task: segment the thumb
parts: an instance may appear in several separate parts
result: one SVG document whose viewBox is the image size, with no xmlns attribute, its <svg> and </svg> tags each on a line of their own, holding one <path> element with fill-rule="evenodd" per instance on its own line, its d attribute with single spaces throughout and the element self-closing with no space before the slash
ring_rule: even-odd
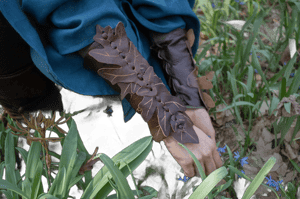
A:
<svg viewBox="0 0 300 199">
<path fill-rule="evenodd" d="M 184 175 L 190 178 L 194 177 L 195 176 L 195 172 L 191 170 L 186 171 L 188 172 L 184 171 Z"/>
<path fill-rule="evenodd" d="M 184 172 L 184 175 L 190 178 L 194 177 L 196 175 L 195 168 L 194 164 L 190 165 L 185 165 L 181 166 Z"/>
</svg>

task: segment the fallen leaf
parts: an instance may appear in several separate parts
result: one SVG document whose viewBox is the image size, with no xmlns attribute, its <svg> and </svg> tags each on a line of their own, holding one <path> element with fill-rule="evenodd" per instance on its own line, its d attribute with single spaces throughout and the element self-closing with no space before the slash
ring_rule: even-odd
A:
<svg viewBox="0 0 300 199">
<path fill-rule="evenodd" d="M 300 115 L 300 106 L 298 102 L 296 101 L 296 97 L 294 95 L 290 95 L 288 98 L 286 97 L 283 98 L 279 103 L 276 110 L 278 111 L 277 115 L 280 116 L 287 117 L 291 117 L 296 115 Z M 287 103 L 290 102 L 291 104 L 291 111 L 289 114 L 286 110 L 284 106 L 285 103 Z"/>
</svg>

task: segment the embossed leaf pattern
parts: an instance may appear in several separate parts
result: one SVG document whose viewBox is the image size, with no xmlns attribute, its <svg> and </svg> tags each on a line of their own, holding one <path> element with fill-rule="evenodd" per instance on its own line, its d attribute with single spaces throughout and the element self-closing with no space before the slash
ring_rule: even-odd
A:
<svg viewBox="0 0 300 199">
<path fill-rule="evenodd" d="M 184 112 L 186 108 L 182 101 L 178 98 L 171 95 L 159 77 L 155 73 L 153 69 L 149 64 L 142 56 L 132 42 L 127 37 L 124 24 L 120 22 L 114 30 L 109 26 L 104 28 L 98 25 L 97 28 L 97 33 L 93 39 L 103 47 L 96 45 L 88 52 L 88 56 L 92 57 L 96 62 L 97 68 L 95 69 L 100 76 L 109 81 L 113 85 L 117 84 L 121 90 L 121 99 L 124 99 L 126 95 L 131 94 L 130 103 L 141 115 L 144 120 L 148 123 L 151 133 L 156 141 L 160 141 L 164 138 L 172 134 L 177 141 L 181 143 L 199 143 L 198 138 L 193 128 L 192 129 L 193 124 L 188 116 Z M 171 117 L 174 115 L 179 116 L 177 122 L 173 121 L 172 123 L 173 127 L 171 127 Z"/>
<path fill-rule="evenodd" d="M 198 143 L 199 141 L 198 135 L 189 133 L 194 131 L 193 126 L 193 124 L 191 120 L 187 120 L 188 116 L 179 112 L 178 112 L 175 117 L 172 118 L 176 119 L 171 121 L 171 126 L 174 131 L 172 131 L 170 135 L 174 137 L 177 141 L 180 140 L 179 142 L 190 143 Z M 185 121 L 187 122 L 182 122 Z"/>
</svg>

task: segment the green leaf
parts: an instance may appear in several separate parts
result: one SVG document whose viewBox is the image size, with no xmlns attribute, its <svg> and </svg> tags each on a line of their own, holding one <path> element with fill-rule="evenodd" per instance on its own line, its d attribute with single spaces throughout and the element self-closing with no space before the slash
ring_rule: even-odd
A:
<svg viewBox="0 0 300 199">
<path fill-rule="evenodd" d="M 6 189 L 11 191 L 15 193 L 20 195 L 21 196 L 25 199 L 29 199 L 30 197 L 28 196 L 21 190 L 15 185 L 14 185 L 11 183 L 5 180 L 0 179 L 0 190 L 2 189 Z M 3 190 L 2 192 L 4 192 Z"/>
<path fill-rule="evenodd" d="M 125 177 L 119 169 L 120 168 L 116 167 L 114 161 L 109 158 L 106 154 L 102 153 L 99 157 L 101 160 L 109 170 L 109 171 L 113 178 L 116 184 L 118 192 L 119 192 L 120 196 L 120 198 L 129 199 L 134 199 L 134 195 L 132 194 L 131 189 Z"/>
<path fill-rule="evenodd" d="M 40 142 L 32 142 L 31 146 L 29 150 L 28 157 L 26 165 L 25 177 L 29 179 L 32 182 L 35 176 L 38 164 L 41 160 L 40 159 L 40 155 L 41 147 L 42 147 Z M 37 131 L 36 131 L 34 135 L 36 137 L 40 137 Z"/>
<path fill-rule="evenodd" d="M 288 182 L 288 186 L 287 193 L 289 193 L 290 196 L 296 196 L 297 192 L 297 190 L 295 186 L 290 182 Z"/>
<path fill-rule="evenodd" d="M 152 136 L 147 136 L 135 142 L 121 151 L 112 158 L 113 161 L 116 162 L 123 159 L 127 162 L 131 169 L 132 170 L 136 169 L 145 159 L 148 155 L 152 148 L 153 143 Z M 105 165 L 97 174 L 88 185 L 83 193 L 82 198 L 94 198 L 96 195 L 96 198 L 105 198 L 113 189 L 109 183 L 106 177 L 110 175 L 108 169 Z M 119 168 L 126 178 L 130 173 L 126 165 L 121 162 Z"/>
<path fill-rule="evenodd" d="M 296 0 L 291 0 L 291 2 L 295 4 L 297 7 L 300 12 L 300 2 L 294 1 Z"/>
<path fill-rule="evenodd" d="M 228 106 L 221 110 L 217 111 L 214 112 L 221 112 L 236 106 L 247 106 L 245 105 L 249 106 L 253 106 L 255 105 L 249 102 L 241 101 L 237 102 L 234 103 L 236 104 L 232 104 Z"/>
<path fill-rule="evenodd" d="M 67 190 L 70 190 L 84 175 L 77 176 L 80 169 L 84 162 L 86 158 L 86 154 L 84 152 L 80 151 L 77 155 L 75 162 L 75 164 L 71 174 L 69 186 Z"/>
<path fill-rule="evenodd" d="M 287 78 L 283 77 L 281 83 L 281 88 L 279 92 L 279 96 L 280 100 L 282 100 L 284 96 L 285 98 L 286 94 L 286 79 Z"/>
<path fill-rule="evenodd" d="M 291 85 L 290 85 L 289 89 L 287 93 L 287 96 L 289 96 L 297 92 L 298 89 L 300 85 L 300 70 L 298 70 L 300 69 L 296 70 L 296 72 Z M 290 63 L 294 64 L 296 60 L 298 54 L 296 52 L 294 56 L 292 59 L 291 61 L 290 59 Z"/>
<path fill-rule="evenodd" d="M 291 109 L 291 102 L 286 102 L 285 104 L 284 102 L 284 107 L 287 112 L 290 113 Z"/>
<path fill-rule="evenodd" d="M 189 198 L 190 199 L 204 199 L 212 190 L 228 173 L 225 167 L 223 166 L 222 166 L 210 174 L 198 187 Z"/>
<path fill-rule="evenodd" d="M 276 162 L 276 158 L 272 157 L 265 163 L 265 164 L 255 177 L 251 183 L 246 190 L 242 198 L 243 199 L 250 199 L 258 188 L 262 183 L 266 176 L 270 171 L 275 164 Z"/>
<path fill-rule="evenodd" d="M 26 178 L 25 179 L 22 183 L 22 191 L 23 191 L 25 195 L 31 196 L 32 191 L 31 184 L 30 180 Z"/>
<path fill-rule="evenodd" d="M 247 93 L 247 95 L 248 95 L 253 98 L 254 98 L 254 94 L 252 93 Z"/>
<path fill-rule="evenodd" d="M 230 180 L 224 184 L 219 186 L 218 188 L 217 186 L 217 190 L 213 195 L 214 198 L 220 193 L 226 189 L 231 186 L 233 180 L 232 179 Z"/>
<path fill-rule="evenodd" d="M 37 198 L 40 199 L 60 199 L 52 195 L 47 193 L 47 194 L 44 193 L 42 194 Z"/>
<path fill-rule="evenodd" d="M 255 21 L 254 22 L 253 27 L 254 27 L 252 32 L 253 34 L 254 35 L 250 37 L 245 48 L 245 49 L 242 60 L 241 65 L 244 66 L 249 57 L 250 52 L 256 38 L 259 31 L 259 27 L 260 27 L 263 21 L 264 14 L 261 10 L 258 15 Z M 248 22 L 252 22 L 250 20 L 250 18 L 245 24 L 243 27 L 241 32 L 239 33 L 242 34 L 243 34 L 248 24 Z M 256 53 L 253 52 L 252 57 L 255 55 L 256 58 Z M 255 14 L 249 18 L 255 17 L 256 13 L 255 11 Z"/>
<path fill-rule="evenodd" d="M 15 185 L 17 185 L 15 173 L 14 171 L 15 169 L 16 160 L 15 156 L 14 141 L 13 134 L 11 133 L 7 133 L 5 141 L 5 160 L 6 176 L 6 180 L 11 183 Z"/>
<path fill-rule="evenodd" d="M 59 171 L 63 168 L 67 168 L 63 178 L 60 182 L 59 191 L 60 189 L 59 194 L 62 194 L 62 197 L 66 197 L 69 190 L 68 191 L 69 184 L 76 160 L 77 154 L 76 150 L 77 148 L 77 144 L 78 132 L 76 124 L 74 120 L 73 121 L 72 119 L 70 128 L 68 133 L 64 141 L 61 157 L 61 160 L 59 164 Z"/>
<path fill-rule="evenodd" d="M 24 149 L 19 147 L 15 147 L 19 152 L 21 155 L 26 165 L 27 162 L 27 158 L 28 160 L 27 156 L 28 158 L 28 152 Z"/>
<path fill-rule="evenodd" d="M 152 187 L 147 186 L 144 186 L 140 188 L 146 191 L 155 197 L 157 197 L 158 191 L 157 191 Z"/>
<path fill-rule="evenodd" d="M 39 191 L 41 185 L 42 187 L 41 178 L 43 167 L 43 165 L 41 161 L 39 161 L 37 166 L 36 169 L 37 169 L 36 171 L 36 175 L 35 175 L 33 180 L 32 187 L 33 192 L 31 194 L 31 198 L 37 198 Z"/>
<path fill-rule="evenodd" d="M 225 0 L 223 6 L 223 8 L 225 12 L 227 17 L 229 17 L 229 9 L 230 1 L 232 0 Z"/>
<path fill-rule="evenodd" d="M 273 112 L 277 107 L 280 101 L 279 98 L 277 98 L 274 94 L 272 97 L 271 105 L 269 111 L 270 116 L 272 112 L 273 114 Z"/>
<path fill-rule="evenodd" d="M 254 74 L 254 70 L 252 66 L 250 66 L 252 65 L 248 66 L 248 74 L 247 85 L 248 91 L 251 91 L 252 87 Z"/>
</svg>

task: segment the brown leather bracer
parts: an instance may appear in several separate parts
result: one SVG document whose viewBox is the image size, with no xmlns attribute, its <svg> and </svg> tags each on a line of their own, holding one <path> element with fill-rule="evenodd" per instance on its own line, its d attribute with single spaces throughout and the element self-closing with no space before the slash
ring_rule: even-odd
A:
<svg viewBox="0 0 300 199">
<path fill-rule="evenodd" d="M 159 77 L 155 73 L 153 68 L 141 54 L 127 36 L 123 22 L 119 22 L 113 30 L 109 25 L 104 28 L 99 25 L 96 26 L 97 33 L 94 37 L 95 42 L 90 47 L 87 54 L 84 58 L 84 64 L 85 68 L 95 71 L 99 76 L 103 77 L 110 86 L 120 93 L 122 99 L 126 98 L 134 109 L 141 115 L 143 119 L 147 122 L 154 140 L 158 143 L 168 136 L 173 136 L 179 143 L 199 143 L 199 139 L 194 130 L 192 122 L 185 112 L 186 108 L 182 101 L 177 97 L 171 95 Z"/>
<path fill-rule="evenodd" d="M 171 90 L 172 95 L 178 96 L 179 98 L 183 100 L 184 104 L 190 108 L 194 108 L 205 107 L 207 111 L 211 108 L 215 106 L 215 104 L 211 97 L 206 93 L 208 91 L 203 92 L 202 89 L 205 90 L 212 89 L 213 87 L 212 83 L 207 80 L 212 80 L 214 72 L 209 72 L 206 76 L 198 77 L 198 68 L 195 64 L 193 60 L 193 56 L 191 46 L 194 41 L 190 43 L 187 37 L 187 33 L 185 29 L 178 28 L 168 33 L 164 33 L 152 32 L 153 44 L 152 49 L 157 52 L 158 58 L 162 60 L 162 64 L 165 71 L 167 75 L 168 84 Z"/>
</svg>

